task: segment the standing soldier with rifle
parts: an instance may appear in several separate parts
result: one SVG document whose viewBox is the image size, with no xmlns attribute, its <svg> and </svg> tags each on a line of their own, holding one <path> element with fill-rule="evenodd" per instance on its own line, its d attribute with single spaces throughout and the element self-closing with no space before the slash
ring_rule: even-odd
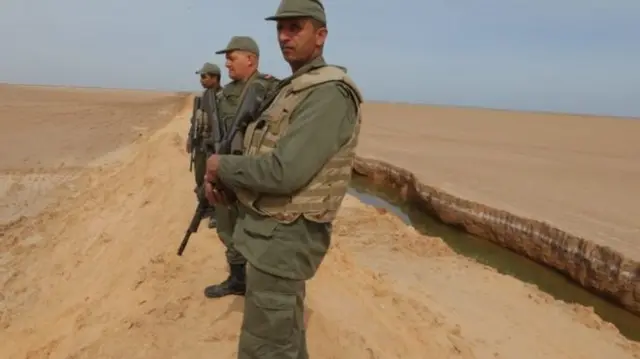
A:
<svg viewBox="0 0 640 359">
<path fill-rule="evenodd" d="M 257 119 L 246 127 L 244 135 L 244 156 L 220 155 L 208 157 L 204 192 L 211 203 L 222 203 L 234 199 L 227 194 L 230 189 L 236 195 L 240 215 L 234 238 L 235 247 L 247 258 L 246 289 L 244 311 L 237 359 L 269 358 L 288 359 L 309 359 L 303 315 L 306 282 L 315 275 L 331 244 L 332 225 L 348 189 L 361 122 L 361 93 L 342 67 L 327 64 L 322 55 L 328 32 L 325 9 L 319 0 L 282 0 L 275 15 L 266 19 L 276 21 L 279 45 L 284 58 L 291 67 L 292 75 L 281 81 L 275 94 L 266 100 Z"/>
<path fill-rule="evenodd" d="M 213 154 L 207 150 L 207 145 L 210 140 L 213 121 L 212 114 L 215 110 L 215 99 L 221 94 L 221 88 L 220 84 L 221 74 L 220 68 L 214 64 L 207 62 L 195 73 L 200 75 L 200 82 L 204 90 L 202 94 L 194 98 L 194 107 L 187 141 L 186 150 L 190 155 L 190 170 L 194 167 L 194 176 L 196 184 L 196 195 L 198 188 L 202 188 L 205 173 L 207 156 Z M 215 213 L 215 206 L 209 206 L 207 215 L 210 217 L 209 224 L 209 228 L 214 228 L 216 224 Z"/>
<path fill-rule="evenodd" d="M 233 80 L 224 87 L 218 102 L 218 119 L 222 125 L 217 132 L 213 133 L 212 139 L 218 146 L 232 129 L 238 115 L 238 109 L 250 107 L 257 108 L 268 92 L 272 90 L 279 81 L 270 75 L 262 74 L 258 71 L 259 61 L 259 48 L 256 42 L 251 37 L 243 36 L 233 36 L 225 49 L 216 52 L 216 54 L 225 54 L 229 78 Z M 209 298 L 217 298 L 229 295 L 245 295 L 245 271 L 246 259 L 236 250 L 232 240 L 238 214 L 237 206 L 233 203 L 224 204 L 216 205 L 217 233 L 226 247 L 226 257 L 229 267 L 229 276 L 221 283 L 206 287 L 204 291 L 205 296 Z"/>
</svg>

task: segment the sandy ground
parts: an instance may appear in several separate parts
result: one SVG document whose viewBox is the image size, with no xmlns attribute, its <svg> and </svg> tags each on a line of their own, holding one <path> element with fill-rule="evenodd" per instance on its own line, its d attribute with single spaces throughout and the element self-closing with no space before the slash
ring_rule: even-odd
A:
<svg viewBox="0 0 640 359">
<path fill-rule="evenodd" d="M 224 251 L 214 233 L 204 228 L 194 236 L 183 258 L 174 255 L 195 204 L 191 190 L 193 182 L 183 148 L 188 108 L 171 118 L 169 111 L 185 101 L 167 94 L 94 93 L 0 87 L 2 137 L 19 138 L 18 133 L 33 133 L 31 137 L 2 148 L 1 168 L 10 170 L 14 181 L 29 181 L 29 175 L 75 174 L 53 184 L 31 189 L 28 204 L 48 201 L 49 206 L 38 214 L 0 228 L 0 359 L 62 358 L 234 358 L 242 314 L 242 297 L 206 300 L 201 293 L 205 285 L 225 278 Z M 337 222 L 332 250 L 315 279 L 309 283 L 308 314 L 309 345 L 312 358 L 448 359 L 452 358 L 559 359 L 640 358 L 640 346 L 623 338 L 613 326 L 600 320 L 590 309 L 557 301 L 531 286 L 453 253 L 441 240 L 420 235 L 393 216 L 348 197 Z M 30 113 L 16 114 L 15 108 L 29 108 L 32 90 L 49 100 L 65 130 L 37 131 L 24 123 L 41 124 L 50 117 L 44 105 Z M 1 199 L 9 203 L 17 192 L 6 191 Z M 31 148 L 43 144 L 46 154 Z M 119 109 L 109 107 L 117 102 Z"/>
<path fill-rule="evenodd" d="M 640 120 L 567 115 L 524 113 L 456 108 L 425 107 L 409 105 L 390 105 L 373 103 L 365 106 L 365 119 L 358 155 L 386 161 L 414 172 L 423 182 L 465 199 L 475 201 L 525 217 L 544 221 L 569 232 L 618 250 L 636 260 L 640 260 L 640 206 Z"/>
<path fill-rule="evenodd" d="M 63 88 L 29 86 L 15 86 L 0 84 L 0 201 L 0 224 L 37 212 L 50 202 L 42 199 L 43 195 L 53 188 L 74 178 L 93 161 L 101 157 L 101 162 L 94 165 L 105 165 L 119 156 L 118 149 L 143 135 L 154 132 L 184 106 L 184 100 L 175 94 L 134 91 Z"/>
</svg>

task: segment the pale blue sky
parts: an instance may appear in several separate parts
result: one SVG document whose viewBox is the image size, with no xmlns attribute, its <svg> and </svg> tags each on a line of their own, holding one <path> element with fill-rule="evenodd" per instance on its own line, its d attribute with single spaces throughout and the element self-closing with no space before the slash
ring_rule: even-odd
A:
<svg viewBox="0 0 640 359">
<path fill-rule="evenodd" d="M 640 116 L 640 0 L 481 0 L 442 0 L 434 1 L 402 0 L 325 0 L 330 30 L 325 58 L 330 62 L 346 66 L 369 100 L 376 100 L 602 114 Z M 262 48 L 261 70 L 283 78 L 290 73 L 278 50 L 274 24 L 263 20 L 277 9 L 278 0 L 102 0 L 0 0 L 0 82 L 182 90 L 199 89 L 194 71 L 206 60 L 224 66 L 224 57 L 213 54 L 234 35 L 252 35 Z"/>
</svg>

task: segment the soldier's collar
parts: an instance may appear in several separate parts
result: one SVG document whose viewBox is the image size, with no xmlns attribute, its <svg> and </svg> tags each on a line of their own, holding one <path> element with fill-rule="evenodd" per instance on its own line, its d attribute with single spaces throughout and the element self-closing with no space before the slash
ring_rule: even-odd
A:
<svg viewBox="0 0 640 359">
<path fill-rule="evenodd" d="M 289 77 L 281 82 L 282 86 L 283 85 L 290 82 L 294 79 L 314 69 L 326 66 L 327 64 L 322 55 L 320 55 L 312 60 L 308 63 L 303 66 L 294 73 Z"/>
<path fill-rule="evenodd" d="M 305 73 L 317 68 L 322 67 L 327 65 L 326 61 L 322 55 L 320 55 L 309 62 L 296 71 L 292 76 L 292 77 L 296 77 L 300 75 L 301 74 Z"/>
<path fill-rule="evenodd" d="M 259 76 L 259 72 L 260 71 L 256 70 L 245 80 L 239 80 L 239 83 L 249 83 L 253 80 Z"/>
</svg>

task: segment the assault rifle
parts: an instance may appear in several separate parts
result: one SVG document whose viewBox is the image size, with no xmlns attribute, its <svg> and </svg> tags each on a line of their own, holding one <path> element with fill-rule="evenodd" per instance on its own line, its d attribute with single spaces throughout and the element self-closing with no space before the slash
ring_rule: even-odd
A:
<svg viewBox="0 0 640 359">
<path fill-rule="evenodd" d="M 267 94 L 267 88 L 263 85 L 256 81 L 251 83 L 248 88 L 237 111 L 232 125 L 229 131 L 216 138 L 216 153 L 224 155 L 241 155 L 243 150 L 243 134 L 249 124 L 257 119 L 259 109 Z"/>
<path fill-rule="evenodd" d="M 194 98 L 193 105 L 191 121 L 191 128 L 189 133 L 191 145 L 190 159 L 189 170 L 191 172 L 193 171 L 193 167 L 195 160 L 195 151 L 197 146 L 200 139 L 199 129 L 197 128 L 196 111 L 200 108 L 201 104 L 201 96 L 195 96 Z"/>
<path fill-rule="evenodd" d="M 210 205 L 205 197 L 203 188 L 196 188 L 196 191 L 198 199 L 198 203 L 194 214 L 188 227 L 181 243 L 177 252 L 177 256 L 182 256 L 192 234 L 197 232 L 199 228 L 200 223 L 204 217 Z"/>
<path fill-rule="evenodd" d="M 203 98 L 203 107 L 208 114 L 210 119 L 211 139 L 205 139 L 205 147 L 207 150 L 207 156 L 216 153 L 224 155 L 238 155 L 242 154 L 243 146 L 243 134 L 247 126 L 256 119 L 267 94 L 267 88 L 255 82 L 250 84 L 236 114 L 233 124 L 229 132 L 225 133 L 223 125 L 219 120 L 215 100 L 210 97 Z M 198 200 L 198 204 L 189 226 L 177 252 L 178 256 L 181 256 L 185 249 L 192 234 L 197 232 L 201 221 L 210 205 L 204 194 L 204 186 L 196 189 Z M 235 197 L 232 191 L 225 187 L 222 183 L 218 182 L 213 185 L 223 192 L 227 199 L 231 199 Z M 205 96 L 212 96 L 206 93 Z"/>
<path fill-rule="evenodd" d="M 256 120 L 268 93 L 268 89 L 263 85 L 258 82 L 252 82 L 247 89 L 242 101 L 237 110 L 232 126 L 228 132 L 219 132 L 217 139 L 214 136 L 216 152 L 221 155 L 242 155 L 243 151 L 243 143 L 244 133 L 248 125 Z M 234 193 L 220 182 L 217 182 L 212 184 L 224 194 L 228 200 L 232 200 L 236 197 Z"/>
<path fill-rule="evenodd" d="M 207 158 L 217 152 L 215 144 L 218 138 L 220 138 L 224 132 L 224 125 L 221 121 L 218 114 L 217 100 L 214 90 L 208 90 L 203 94 L 202 105 L 203 109 L 207 115 L 209 134 L 209 138 L 204 139 L 204 147 Z"/>
<path fill-rule="evenodd" d="M 201 138 L 202 128 L 196 128 L 193 133 L 192 164 L 195 151 L 195 143 L 197 139 L 199 145 L 201 141 L 208 157 L 215 151 L 214 140 L 221 132 L 222 125 L 219 120 L 215 95 L 212 90 L 206 90 L 201 97 L 194 98 L 194 108 L 201 108 L 205 111 L 211 138 Z M 193 233 L 197 233 L 200 223 L 207 213 L 210 206 L 204 194 L 204 186 L 195 189 L 198 201 L 194 214 L 179 247 L 177 254 L 181 256 L 188 244 L 190 238 Z"/>
</svg>

